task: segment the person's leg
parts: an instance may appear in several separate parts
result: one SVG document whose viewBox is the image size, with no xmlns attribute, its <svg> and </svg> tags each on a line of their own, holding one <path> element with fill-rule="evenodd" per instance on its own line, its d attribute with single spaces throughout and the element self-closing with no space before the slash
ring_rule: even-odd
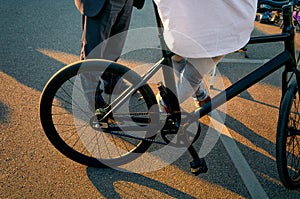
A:
<svg viewBox="0 0 300 199">
<path fill-rule="evenodd" d="M 125 7 L 125 3 L 121 1 L 113 0 L 109 0 L 104 6 L 100 13 L 94 17 L 85 17 L 85 21 L 83 33 L 82 38 L 82 48 L 81 59 L 92 58 L 102 58 L 114 61 L 119 57 L 122 50 L 123 45 L 115 46 L 115 50 L 110 53 L 105 53 L 106 48 L 110 47 L 107 45 L 109 40 L 108 40 L 112 35 L 114 27 L 120 14 Z"/>
<path fill-rule="evenodd" d="M 208 93 L 204 90 L 206 90 L 204 84 L 202 80 L 204 75 L 210 72 L 213 67 L 221 60 L 223 56 L 219 56 L 221 57 L 209 58 L 201 58 L 195 59 L 189 58 L 187 64 L 184 69 L 181 76 L 180 77 L 177 84 L 177 91 L 178 99 L 180 103 L 184 102 L 188 97 L 192 96 L 196 99 L 200 101 L 202 101 L 206 99 L 208 95 Z"/>
<path fill-rule="evenodd" d="M 84 28 L 82 38 L 82 46 L 80 59 L 83 60 L 90 58 L 101 58 L 101 46 L 103 49 L 104 45 L 99 45 L 108 37 L 109 33 L 109 25 L 108 27 L 110 16 L 111 16 L 108 12 L 109 8 L 107 3 L 103 10 L 107 12 L 103 12 L 94 17 L 89 17 L 85 16 Z M 106 104 L 101 94 L 102 92 L 101 90 L 99 95 L 95 97 L 97 87 L 101 85 L 99 84 L 100 78 L 100 74 L 90 73 L 80 74 L 80 79 L 81 83 L 84 93 L 85 98 L 89 105 L 90 110 L 93 112 L 97 108 L 105 106 Z M 103 19 L 107 20 L 106 22 L 101 20 Z M 95 49 L 96 49 L 97 47 L 97 53 Z"/>
<path fill-rule="evenodd" d="M 106 42 L 106 48 L 105 48 L 103 53 L 103 57 L 107 59 L 117 61 L 121 54 L 123 49 L 127 34 L 127 31 L 129 28 L 131 18 L 133 6 L 133 0 L 126 0 L 126 3 L 122 5 L 119 0 L 111 0 L 111 2 L 112 6 L 116 9 L 120 9 L 122 6 L 122 8 L 116 17 L 113 25 L 110 32 L 109 38 Z M 104 73 L 101 78 L 104 80 L 104 84 L 105 92 L 108 93 L 112 93 L 114 89 L 115 86 L 119 80 L 119 78 L 109 73 Z"/>
<path fill-rule="evenodd" d="M 115 16 L 108 38 L 110 38 L 106 41 L 106 45 L 105 48 L 103 52 L 103 57 L 106 59 L 117 61 L 121 54 L 123 49 L 127 34 L 127 30 L 129 29 L 133 7 L 133 0 L 126 0 L 125 3 L 120 3 L 120 0 L 110 0 L 111 5 L 112 3 L 112 8 L 115 10 L 119 10 L 118 14 Z"/>
<path fill-rule="evenodd" d="M 196 91 L 192 96 L 194 100 L 195 104 L 196 107 L 200 107 L 204 105 L 207 102 L 211 100 L 204 83 L 203 80 L 202 80 L 199 87 Z M 213 57 L 212 59 L 215 65 L 217 65 L 221 60 L 224 56 Z"/>
<path fill-rule="evenodd" d="M 187 61 L 185 60 L 187 59 L 178 55 L 173 55 L 171 61 L 172 59 L 172 63 L 175 75 L 178 77 L 176 78 L 180 78 L 180 76 L 182 73 Z"/>
<path fill-rule="evenodd" d="M 109 59 L 114 61 L 120 56 L 121 50 L 115 51 L 116 53 L 105 57 L 105 53 L 107 46 L 107 40 L 110 36 L 114 25 L 119 14 L 122 10 L 124 6 L 124 2 L 119 1 L 115 0 L 107 1 L 107 2 L 101 11 L 97 16 L 93 17 L 85 17 L 85 21 L 83 33 L 82 38 L 81 60 L 93 58 L 102 58 Z M 83 74 L 80 76 L 83 89 L 88 102 L 90 105 L 91 110 L 107 105 L 101 95 L 102 90 L 98 90 L 99 96 L 95 97 L 96 88 L 99 89 L 100 84 L 99 83 L 100 79 L 98 74 L 88 73 L 90 74 Z M 113 78 L 115 78 L 110 75 L 104 75 L 106 80 Z M 109 84 L 104 81 L 106 86 Z M 96 105 L 94 108 L 94 104 Z"/>
</svg>

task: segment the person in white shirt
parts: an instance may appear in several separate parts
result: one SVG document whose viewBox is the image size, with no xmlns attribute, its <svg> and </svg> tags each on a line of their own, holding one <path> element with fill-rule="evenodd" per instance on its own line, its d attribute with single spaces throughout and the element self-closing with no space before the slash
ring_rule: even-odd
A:
<svg viewBox="0 0 300 199">
<path fill-rule="evenodd" d="M 248 42 L 253 29 L 257 6 L 257 0 L 184 0 L 154 0 L 157 6 L 158 10 L 164 29 L 164 39 L 169 49 L 176 54 L 172 59 L 175 69 L 175 73 L 179 78 L 177 85 L 177 93 L 180 104 L 192 95 L 195 101 L 195 105 L 198 107 L 202 105 L 210 99 L 202 80 L 203 76 L 207 73 L 227 54 L 235 51 L 245 46 Z"/>
</svg>

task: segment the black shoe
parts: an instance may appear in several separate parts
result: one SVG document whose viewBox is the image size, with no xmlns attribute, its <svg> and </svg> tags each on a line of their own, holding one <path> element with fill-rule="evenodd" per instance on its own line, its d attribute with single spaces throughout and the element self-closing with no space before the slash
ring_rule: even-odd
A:
<svg viewBox="0 0 300 199">
<path fill-rule="evenodd" d="M 111 109 L 111 108 L 107 103 L 106 105 L 99 108 L 95 110 L 95 115 L 96 115 L 99 122 L 104 123 L 108 123 L 109 119 L 112 120 L 113 120 L 113 118 L 112 113 L 109 113 L 105 118 L 105 116 Z"/>
<path fill-rule="evenodd" d="M 162 129 L 161 130 L 162 133 L 167 134 L 176 134 L 179 128 L 179 124 L 180 125 L 178 121 L 175 117 L 169 116 L 168 116 L 164 125 Z"/>
<path fill-rule="evenodd" d="M 202 173 L 206 173 L 208 170 L 208 168 L 204 158 L 199 158 L 197 159 L 196 159 L 191 162 L 190 161 L 191 172 L 196 176 Z"/>
</svg>

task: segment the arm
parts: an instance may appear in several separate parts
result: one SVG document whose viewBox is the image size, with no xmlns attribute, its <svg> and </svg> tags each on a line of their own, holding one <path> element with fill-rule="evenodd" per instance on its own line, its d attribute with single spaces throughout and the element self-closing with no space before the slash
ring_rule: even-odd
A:
<svg viewBox="0 0 300 199">
<path fill-rule="evenodd" d="M 144 5 L 145 1 L 146 0 L 134 0 L 133 5 L 135 7 L 138 9 L 142 9 Z"/>
<path fill-rule="evenodd" d="M 74 2 L 77 8 L 82 15 L 87 15 L 85 16 L 91 17 L 96 16 L 100 11 L 104 5 L 105 1 L 106 0 L 74 0 Z"/>
</svg>

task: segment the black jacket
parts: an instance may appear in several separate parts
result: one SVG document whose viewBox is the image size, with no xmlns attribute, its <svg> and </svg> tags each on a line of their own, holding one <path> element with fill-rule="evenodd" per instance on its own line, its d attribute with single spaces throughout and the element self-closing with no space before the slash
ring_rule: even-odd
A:
<svg viewBox="0 0 300 199">
<path fill-rule="evenodd" d="M 74 0 L 75 4 L 77 8 L 83 16 L 84 15 L 90 17 L 96 16 L 101 10 L 104 5 L 106 0 Z M 145 2 L 145 0 L 134 0 L 134 2 L 133 4 L 136 8 L 141 9 L 143 6 Z M 122 1 L 125 3 L 126 0 L 119 0 Z"/>
</svg>

